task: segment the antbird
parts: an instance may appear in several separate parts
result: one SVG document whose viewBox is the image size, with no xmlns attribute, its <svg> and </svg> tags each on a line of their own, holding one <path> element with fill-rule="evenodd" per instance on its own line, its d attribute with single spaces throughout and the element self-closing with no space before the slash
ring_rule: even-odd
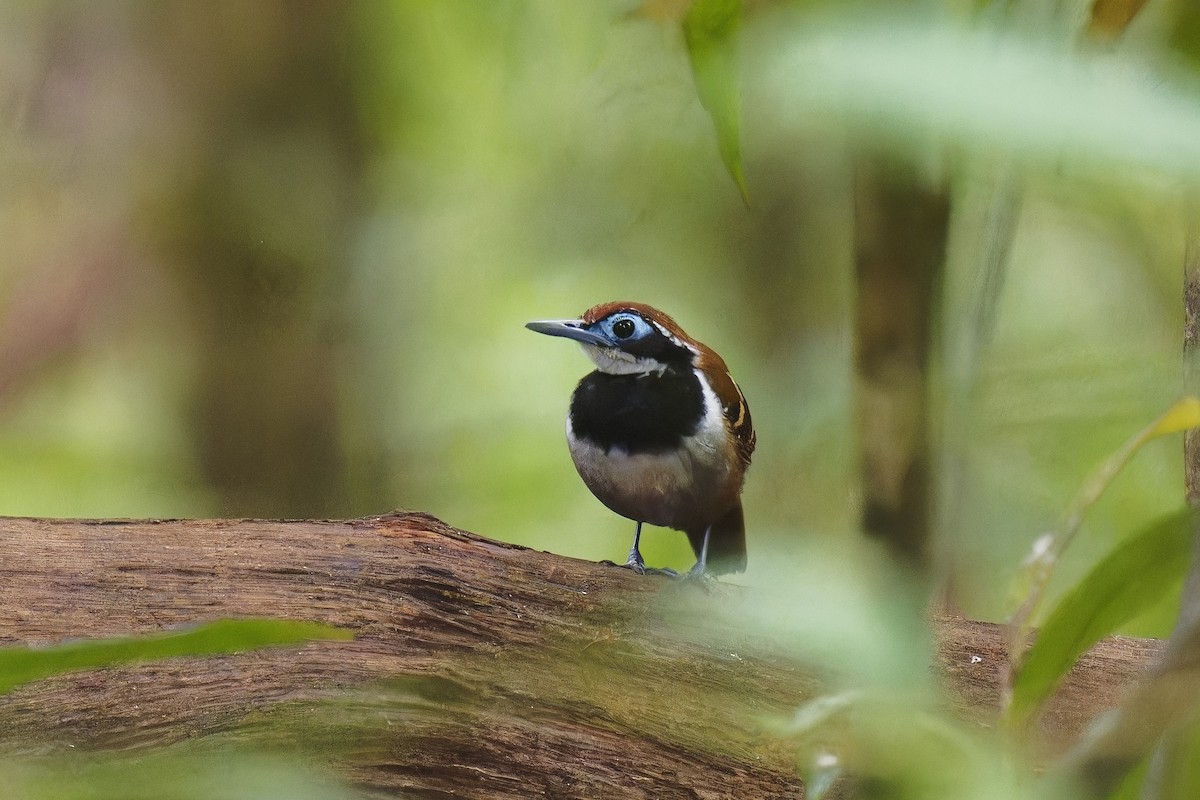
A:
<svg viewBox="0 0 1200 800">
<path fill-rule="evenodd" d="M 578 340 L 597 368 L 581 380 L 572 395 L 566 427 L 570 453 L 581 478 L 594 495 L 612 511 L 637 522 L 627 565 L 641 574 L 647 570 L 639 548 L 643 523 L 684 531 L 698 560 L 690 574 L 740 572 L 746 565 L 744 521 L 740 494 L 756 441 L 748 405 L 720 355 L 687 334 L 668 315 L 643 303 L 610 301 L 587 310 L 580 319 L 535 321 L 526 325 L 531 331 Z"/>
</svg>

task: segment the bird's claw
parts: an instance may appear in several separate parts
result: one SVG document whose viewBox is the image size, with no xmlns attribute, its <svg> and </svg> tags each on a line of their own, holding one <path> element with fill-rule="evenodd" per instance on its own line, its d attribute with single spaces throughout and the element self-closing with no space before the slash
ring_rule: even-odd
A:
<svg viewBox="0 0 1200 800">
<path fill-rule="evenodd" d="M 639 575 L 664 575 L 669 577 L 678 578 L 680 574 L 672 568 L 662 568 L 648 567 L 641 556 L 640 552 L 631 551 L 628 560 L 623 566 L 631 570 Z M 614 562 L 606 561 L 601 563 L 611 564 L 615 565 Z"/>
<path fill-rule="evenodd" d="M 609 559 L 604 559 L 598 562 L 600 565 L 614 567 L 629 569 L 638 574 L 654 573 L 660 571 L 659 570 L 645 566 L 644 562 L 630 560 L 624 563 L 618 563 Z"/>
</svg>

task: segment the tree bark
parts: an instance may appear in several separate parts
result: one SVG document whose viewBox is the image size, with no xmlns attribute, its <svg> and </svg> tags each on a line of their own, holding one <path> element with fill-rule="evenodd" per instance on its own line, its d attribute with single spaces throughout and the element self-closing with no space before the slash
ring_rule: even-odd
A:
<svg viewBox="0 0 1200 800">
<path fill-rule="evenodd" d="M 930 435 L 929 366 L 932 344 L 931 320 L 935 319 L 950 220 L 949 194 L 944 187 L 928 185 L 917 170 L 884 158 L 861 155 L 855 166 L 855 268 L 856 290 L 855 325 L 856 421 L 861 474 L 862 528 L 869 535 L 886 542 L 894 554 L 912 566 L 925 570 L 930 557 L 931 497 L 934 493 Z"/>
<path fill-rule="evenodd" d="M 717 604 L 740 591 L 737 586 L 670 580 L 498 543 L 452 528 L 422 513 L 341 522 L 0 520 L 0 642 L 39 644 L 77 637 L 124 635 L 220 618 L 252 616 L 315 620 L 352 629 L 355 640 L 78 672 L 26 685 L 0 698 L 0 753 L 52 753 L 74 748 L 135 748 L 190 740 L 263 742 L 298 747 L 364 789 L 408 797 L 802 798 L 791 749 L 759 727 L 763 717 L 783 717 L 822 690 L 813 672 L 771 642 L 739 630 L 700 637 L 662 619 L 676 603 Z M 1138 671 L 1158 650 L 1157 642 L 1115 638 L 1101 643 L 1080 662 L 1041 720 L 1041 754 L 1047 758 L 1063 751 L 1094 715 L 1115 705 Z M 999 625 L 942 617 L 935 621 L 939 668 L 958 711 L 983 725 L 994 721 L 1006 656 Z"/>
</svg>

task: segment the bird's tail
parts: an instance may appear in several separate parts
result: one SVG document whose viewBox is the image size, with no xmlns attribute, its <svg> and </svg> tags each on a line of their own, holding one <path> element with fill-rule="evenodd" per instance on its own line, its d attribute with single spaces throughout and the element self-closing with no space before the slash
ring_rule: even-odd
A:
<svg viewBox="0 0 1200 800">
<path fill-rule="evenodd" d="M 713 575 L 743 571 L 746 566 L 746 552 L 744 518 L 740 501 L 710 526 L 706 572 Z M 703 548 L 706 528 L 685 531 L 695 554 L 699 558 Z"/>
</svg>

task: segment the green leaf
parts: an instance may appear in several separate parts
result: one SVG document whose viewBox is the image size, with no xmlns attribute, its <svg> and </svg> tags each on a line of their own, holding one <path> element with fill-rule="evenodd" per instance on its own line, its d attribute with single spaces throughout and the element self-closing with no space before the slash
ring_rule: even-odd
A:
<svg viewBox="0 0 1200 800">
<path fill-rule="evenodd" d="M 20 685 L 66 672 L 175 657 L 225 654 L 274 646 L 289 645 L 317 639 L 348 640 L 353 638 L 351 631 L 313 622 L 285 620 L 250 619 L 227 619 L 175 631 L 130 637 L 74 641 L 38 648 L 23 646 L 0 648 L 0 693 L 5 693 Z"/>
<path fill-rule="evenodd" d="M 682 28 L 699 97 L 714 124 L 720 154 L 744 201 L 749 202 L 740 152 L 740 97 L 736 67 L 736 37 L 743 13 L 743 0 L 695 0 L 683 20 Z"/>
<path fill-rule="evenodd" d="M 1062 599 L 1047 619 L 1016 673 L 1009 712 L 1011 720 L 1022 721 L 1035 711 L 1074 664 L 1077 658 L 1100 639 L 1149 608 L 1182 580 L 1188 565 L 1192 534 L 1196 522 L 1193 512 L 1186 510 L 1160 518 L 1116 547 Z"/>
<path fill-rule="evenodd" d="M 1085 513 L 1096 503 L 1118 474 L 1140 448 L 1153 439 L 1200 426 L 1200 399 L 1189 395 L 1181 399 L 1157 419 L 1129 439 L 1087 477 L 1054 532 L 1041 536 L 1036 540 L 1013 591 L 1021 604 L 1010 620 L 1010 626 L 1014 632 L 1014 642 L 1010 652 L 1017 654 L 1021 652 L 1033 618 L 1059 559 L 1080 529 Z"/>
</svg>

